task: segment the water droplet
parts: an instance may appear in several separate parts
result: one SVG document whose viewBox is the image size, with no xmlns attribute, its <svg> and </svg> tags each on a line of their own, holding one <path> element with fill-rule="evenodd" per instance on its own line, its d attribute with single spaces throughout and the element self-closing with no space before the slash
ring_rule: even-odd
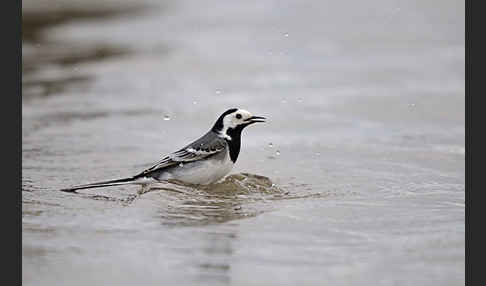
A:
<svg viewBox="0 0 486 286">
<path fill-rule="evenodd" d="M 274 144 L 273 146 L 273 142 L 272 144 L 271 142 L 267 145 L 271 148 L 273 148 Z"/>
<path fill-rule="evenodd" d="M 196 105 L 197 103 L 197 101 L 193 101 L 193 105 Z"/>
<path fill-rule="evenodd" d="M 169 115 L 165 115 L 163 118 L 163 120 L 168 121 L 171 119 Z"/>
<path fill-rule="evenodd" d="M 183 167 L 184 164 L 181 162 L 179 165 L 179 167 Z"/>
<path fill-rule="evenodd" d="M 279 156 L 281 154 L 279 150 L 277 150 L 275 154 L 277 156 Z"/>
<path fill-rule="evenodd" d="M 284 33 L 284 37 L 289 37 L 289 33 Z"/>
</svg>

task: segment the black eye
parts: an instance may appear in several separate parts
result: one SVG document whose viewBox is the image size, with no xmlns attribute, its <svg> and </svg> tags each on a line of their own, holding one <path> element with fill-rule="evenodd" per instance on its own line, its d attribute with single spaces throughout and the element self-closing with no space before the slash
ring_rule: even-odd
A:
<svg viewBox="0 0 486 286">
<path fill-rule="evenodd" d="M 239 119 L 243 118 L 242 117 L 242 115 L 240 114 L 236 114 L 236 118 Z"/>
</svg>

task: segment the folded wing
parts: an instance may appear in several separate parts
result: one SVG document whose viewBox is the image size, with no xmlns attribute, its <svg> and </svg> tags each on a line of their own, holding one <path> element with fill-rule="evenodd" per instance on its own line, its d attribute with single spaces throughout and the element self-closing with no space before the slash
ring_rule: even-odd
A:
<svg viewBox="0 0 486 286">
<path fill-rule="evenodd" d="M 191 162 L 201 160 L 225 150 L 227 144 L 224 139 L 219 137 L 214 133 L 210 131 L 205 135 L 199 139 L 183 148 L 166 156 L 161 160 L 151 167 L 145 170 L 136 176 L 137 177 L 143 176 L 155 171 L 172 166 L 177 164 Z"/>
</svg>

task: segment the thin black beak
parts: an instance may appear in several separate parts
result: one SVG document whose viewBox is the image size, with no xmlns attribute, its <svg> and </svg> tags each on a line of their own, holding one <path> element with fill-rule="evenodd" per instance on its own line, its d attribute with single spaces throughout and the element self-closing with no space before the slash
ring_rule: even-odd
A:
<svg viewBox="0 0 486 286">
<path fill-rule="evenodd" d="M 257 116 L 253 116 L 251 117 L 246 119 L 243 121 L 250 123 L 265 122 L 266 117 Z"/>
</svg>

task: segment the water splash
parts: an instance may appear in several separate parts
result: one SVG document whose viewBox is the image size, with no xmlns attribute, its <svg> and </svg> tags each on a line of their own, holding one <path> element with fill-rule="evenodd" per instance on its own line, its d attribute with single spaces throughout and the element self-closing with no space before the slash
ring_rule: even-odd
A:
<svg viewBox="0 0 486 286">
<path fill-rule="evenodd" d="M 267 201 L 287 198 L 288 193 L 272 182 L 269 178 L 255 174 L 241 173 L 231 175 L 219 182 L 208 185 L 194 185 L 172 180 L 168 182 L 154 184 L 140 192 L 137 198 L 131 202 L 130 207 L 142 207 L 146 209 L 148 205 L 157 208 L 157 214 L 162 224 L 174 226 L 185 226 L 204 225 L 218 223 L 255 216 L 270 210 L 275 206 Z"/>
<path fill-rule="evenodd" d="M 182 193 L 202 195 L 225 195 L 232 196 L 256 194 L 274 194 L 283 193 L 284 191 L 279 188 L 267 177 L 259 175 L 246 173 L 241 173 L 237 174 L 233 174 L 225 178 L 221 181 L 207 185 L 194 185 L 175 180 L 169 180 L 168 183 L 163 183 L 151 185 L 149 189 L 145 190 L 145 192 L 156 190 L 167 190 Z"/>
</svg>

